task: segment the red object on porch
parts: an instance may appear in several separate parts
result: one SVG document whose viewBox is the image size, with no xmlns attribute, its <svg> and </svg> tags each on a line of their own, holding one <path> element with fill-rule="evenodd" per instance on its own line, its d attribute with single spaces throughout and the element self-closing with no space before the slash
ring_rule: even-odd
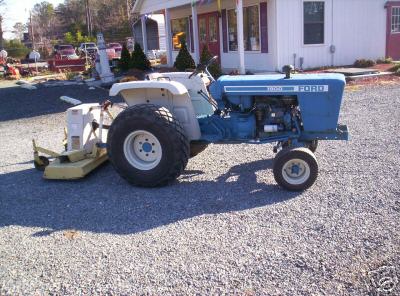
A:
<svg viewBox="0 0 400 296">
<path fill-rule="evenodd" d="M 400 32 L 393 32 L 392 29 L 392 13 L 394 12 L 395 8 L 399 10 L 400 10 L 400 1 L 388 1 L 385 6 L 387 10 L 387 28 L 386 49 L 386 56 L 389 57 L 393 58 L 395 60 L 400 60 Z"/>
<path fill-rule="evenodd" d="M 59 70 L 78 71 L 84 71 L 86 70 L 85 66 L 86 62 L 86 59 L 77 59 L 73 60 L 49 60 L 48 62 L 50 71 L 58 72 Z"/>
<path fill-rule="evenodd" d="M 218 57 L 220 54 L 220 45 L 219 22 L 219 17 L 218 12 L 207 13 L 198 15 L 198 19 L 199 37 L 200 53 L 203 49 L 207 45 L 210 51 L 213 56 L 217 55 Z"/>
</svg>

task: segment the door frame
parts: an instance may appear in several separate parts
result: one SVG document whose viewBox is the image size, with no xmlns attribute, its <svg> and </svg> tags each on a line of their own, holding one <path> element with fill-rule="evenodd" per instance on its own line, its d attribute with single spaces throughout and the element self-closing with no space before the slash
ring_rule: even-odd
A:
<svg viewBox="0 0 400 296">
<path fill-rule="evenodd" d="M 200 27 L 199 22 L 200 24 L 200 19 L 206 17 L 207 21 L 206 20 L 207 40 L 209 37 L 209 18 L 210 16 L 214 16 L 216 21 L 216 25 L 217 33 L 216 31 L 217 42 L 216 40 L 217 45 L 215 45 L 217 49 L 217 54 L 219 57 L 218 61 L 220 64 L 221 60 L 221 40 L 219 14 L 216 10 L 215 12 L 210 12 L 199 14 L 197 16 L 198 22 L 197 27 L 198 25 L 198 35 L 199 51 L 199 56 L 201 56 L 201 53 L 203 49 L 203 45 L 200 40 Z M 209 50 L 210 50 L 212 54 L 215 54 L 211 50 L 209 46 Z M 206 43 L 209 43 L 208 39 Z"/>
<path fill-rule="evenodd" d="M 400 7 L 400 1 L 388 1 L 385 5 L 386 11 L 387 9 L 386 20 L 386 51 L 385 53 L 386 57 L 389 57 L 391 52 L 392 48 L 393 47 L 397 45 L 394 50 L 398 49 L 396 50 L 399 52 L 398 55 L 399 56 L 391 57 L 395 59 L 400 59 L 400 32 L 394 32 L 396 33 L 391 32 L 392 18 L 392 12 L 393 8 L 398 7 Z"/>
</svg>

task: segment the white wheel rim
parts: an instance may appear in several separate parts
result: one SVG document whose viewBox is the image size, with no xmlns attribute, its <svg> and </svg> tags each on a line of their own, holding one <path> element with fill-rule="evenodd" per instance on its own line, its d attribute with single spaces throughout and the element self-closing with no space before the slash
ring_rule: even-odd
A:
<svg viewBox="0 0 400 296">
<path fill-rule="evenodd" d="M 162 156 L 162 148 L 160 143 L 156 137 L 152 133 L 142 130 L 138 130 L 133 132 L 127 136 L 124 142 L 124 153 L 125 157 L 130 164 L 134 167 L 140 170 L 150 170 L 156 167 L 160 163 Z"/>
<path fill-rule="evenodd" d="M 305 161 L 301 159 L 291 159 L 285 163 L 282 169 L 282 175 L 285 181 L 290 184 L 293 185 L 299 185 L 304 183 L 309 179 L 310 175 L 310 168 L 309 164 Z"/>
</svg>

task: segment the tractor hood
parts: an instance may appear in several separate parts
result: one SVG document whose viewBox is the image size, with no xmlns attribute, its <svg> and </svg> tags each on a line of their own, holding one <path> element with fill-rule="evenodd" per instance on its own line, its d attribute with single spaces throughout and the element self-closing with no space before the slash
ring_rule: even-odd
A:
<svg viewBox="0 0 400 296">
<path fill-rule="evenodd" d="M 341 74 L 298 74 L 292 75 L 290 79 L 285 79 L 285 75 L 274 74 L 269 75 L 262 75 L 222 76 L 210 86 L 210 92 L 214 99 L 220 100 L 224 94 L 229 95 L 283 95 L 314 94 L 328 93 L 332 96 L 342 97 L 345 81 L 345 77 Z"/>
<path fill-rule="evenodd" d="M 223 98 L 235 104 L 251 103 L 254 96 L 295 96 L 297 97 L 303 120 L 304 130 L 316 132 L 325 131 L 336 131 L 345 83 L 345 77 L 341 74 L 297 74 L 288 79 L 283 75 L 258 75 L 236 76 L 223 76 L 210 85 L 210 93 L 220 106 L 223 106 L 224 102 Z"/>
</svg>

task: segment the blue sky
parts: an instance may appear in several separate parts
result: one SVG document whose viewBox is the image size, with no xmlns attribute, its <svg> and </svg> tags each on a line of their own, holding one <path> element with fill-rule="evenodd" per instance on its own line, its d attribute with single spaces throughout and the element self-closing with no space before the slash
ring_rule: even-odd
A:
<svg viewBox="0 0 400 296">
<path fill-rule="evenodd" d="M 4 19 L 4 29 L 5 31 L 4 38 L 8 39 L 14 37 L 12 33 L 11 33 L 13 25 L 18 22 L 26 23 L 28 19 L 29 15 L 29 10 L 32 9 L 35 4 L 44 1 L 44 0 L 6 0 L 6 5 L 2 8 Z M 64 2 L 64 0 L 45 0 L 55 5 Z"/>
</svg>

